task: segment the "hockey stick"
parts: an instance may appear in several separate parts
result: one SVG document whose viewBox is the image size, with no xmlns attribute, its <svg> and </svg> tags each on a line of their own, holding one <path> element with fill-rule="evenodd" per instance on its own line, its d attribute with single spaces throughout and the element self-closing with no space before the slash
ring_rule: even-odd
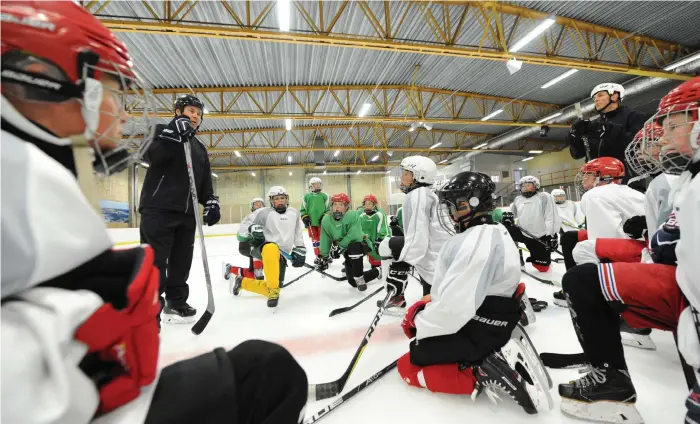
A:
<svg viewBox="0 0 700 424">
<path fill-rule="evenodd" d="M 588 138 L 587 136 L 583 136 L 582 138 L 586 152 L 586 162 L 589 162 L 591 160 L 590 147 L 589 143 Z M 583 119 L 583 115 L 581 105 L 578 101 L 575 105 L 575 110 L 578 118 L 582 120 Z"/>
<path fill-rule="evenodd" d="M 549 250 L 554 252 L 562 256 L 563 258 L 563 253 L 558 250 L 554 249 L 552 249 L 545 243 L 531 233 L 521 227 L 517 225 L 516 226 L 520 231 L 544 246 Z"/>
<path fill-rule="evenodd" d="M 584 353 L 565 354 L 542 352 L 540 357 L 544 366 L 555 369 L 561 369 L 580 368 L 586 366 L 586 358 Z"/>
<path fill-rule="evenodd" d="M 349 379 L 379 322 L 383 314 L 389 300 L 394 293 L 394 290 L 388 290 L 387 294 L 377 312 L 360 345 L 354 355 L 347 369 L 339 379 L 328 383 L 313 384 L 309 384 L 308 389 L 308 401 L 316 401 L 334 397 L 341 393 L 345 385 Z"/>
<path fill-rule="evenodd" d="M 555 283 L 549 280 L 545 280 L 534 275 L 524 270 L 522 266 L 521 268 L 521 272 L 534 279 L 542 283 L 554 286 L 558 286 Z"/>
<path fill-rule="evenodd" d="M 346 307 L 335 309 L 329 314 L 329 317 L 343 313 L 351 310 L 358 306 L 377 294 L 384 289 L 384 285 L 375 291 L 356 303 L 354 305 Z"/>
<path fill-rule="evenodd" d="M 199 214 L 198 205 L 199 205 L 194 175 L 192 166 L 191 147 L 188 141 L 183 143 L 189 179 L 189 183 L 197 229 L 200 240 L 201 253 L 205 275 L 205 279 L 208 295 L 207 308 L 200 318 L 191 329 L 192 333 L 199 335 L 207 326 L 215 311 L 215 307 L 211 281 L 202 226 L 202 218 Z"/>
<path fill-rule="evenodd" d="M 551 262 L 560 263 L 564 261 L 564 258 L 553 258 Z M 526 251 L 524 252 L 530 253 L 530 251 L 526 248 L 518 246 L 518 248 L 522 251 Z"/>
<path fill-rule="evenodd" d="M 349 391 L 340 398 L 315 414 L 309 419 L 302 424 L 311 424 L 316 422 L 346 402 L 355 395 L 364 389 L 396 367 L 398 360 L 396 360 Z"/>
<path fill-rule="evenodd" d="M 299 280 L 303 277 L 311 273 L 314 270 L 310 270 L 304 273 L 292 280 L 288 282 L 281 285 L 280 288 L 284 288 L 287 287 L 295 282 Z"/>
<path fill-rule="evenodd" d="M 315 266 L 307 264 L 303 265 L 319 273 L 324 277 L 328 277 L 336 281 L 346 281 L 346 278 L 341 277 L 337 277 L 323 271 L 318 270 Z"/>
</svg>

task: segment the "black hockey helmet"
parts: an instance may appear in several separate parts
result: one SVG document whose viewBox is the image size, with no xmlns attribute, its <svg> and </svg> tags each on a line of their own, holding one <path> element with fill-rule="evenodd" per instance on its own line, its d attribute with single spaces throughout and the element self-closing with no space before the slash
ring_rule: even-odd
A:
<svg viewBox="0 0 700 424">
<path fill-rule="evenodd" d="M 439 215 L 441 225 L 449 232 L 453 233 L 457 231 L 461 232 L 461 226 L 456 227 L 454 225 L 470 220 L 473 215 L 480 212 L 488 212 L 494 209 L 494 200 L 495 184 L 489 176 L 485 174 L 477 172 L 466 171 L 455 175 L 437 191 L 437 195 L 442 206 L 440 217 Z M 456 212 L 465 210 L 468 206 L 471 211 L 467 214 L 458 218 L 454 217 Z"/>
<path fill-rule="evenodd" d="M 202 101 L 195 96 L 189 94 L 180 97 L 175 101 L 173 111 L 178 109 L 183 113 L 185 106 L 192 106 L 200 108 L 201 114 L 200 127 L 204 117 L 204 105 Z"/>
</svg>

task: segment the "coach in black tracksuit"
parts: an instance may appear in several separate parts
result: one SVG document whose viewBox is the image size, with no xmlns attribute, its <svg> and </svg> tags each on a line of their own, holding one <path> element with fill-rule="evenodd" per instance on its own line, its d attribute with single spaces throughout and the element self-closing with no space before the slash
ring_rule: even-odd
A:
<svg viewBox="0 0 700 424">
<path fill-rule="evenodd" d="M 198 200 L 204 207 L 203 223 L 212 226 L 220 220 L 218 197 L 214 196 L 210 164 L 205 146 L 194 136 L 202 120 L 203 103 L 195 97 L 188 95 L 178 99 L 175 104 L 176 117 L 167 125 L 156 126 L 154 139 L 143 158 L 149 165 L 141 192 L 139 211 L 141 215 L 140 232 L 141 242 L 151 245 L 155 252 L 155 263 L 160 271 L 161 308 L 165 322 L 189 323 L 193 321 L 196 310 L 187 303 L 189 288 L 187 283 L 192 261 L 196 228 L 195 214 L 199 211 L 198 205 L 193 205 L 183 143 L 190 143 L 193 169 Z"/>
</svg>

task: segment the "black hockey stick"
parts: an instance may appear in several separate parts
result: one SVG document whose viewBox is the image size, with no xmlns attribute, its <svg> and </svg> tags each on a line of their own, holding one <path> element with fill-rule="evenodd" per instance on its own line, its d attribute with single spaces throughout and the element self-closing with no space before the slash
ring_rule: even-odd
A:
<svg viewBox="0 0 700 424">
<path fill-rule="evenodd" d="M 531 238 L 535 240 L 547 248 L 547 249 L 559 254 L 563 257 L 563 253 L 558 250 L 554 249 L 552 249 L 545 243 L 531 233 L 521 227 L 516 225 L 517 228 L 521 230 L 521 232 L 522 232 Z"/>
<path fill-rule="evenodd" d="M 521 267 L 521 272 L 534 279 L 542 283 L 554 286 L 556 286 L 557 285 L 553 282 L 549 280 L 545 280 L 534 275 L 526 271 Z"/>
<path fill-rule="evenodd" d="M 349 391 L 337 400 L 331 403 L 308 419 L 302 424 L 311 424 L 316 422 L 346 402 L 355 395 L 364 389 L 396 367 L 398 360 L 396 360 Z"/>
<path fill-rule="evenodd" d="M 279 287 L 284 288 L 290 285 L 299 280 L 303 277 L 311 273 L 314 270 L 310 270 L 304 273 L 292 280 L 288 282 L 281 285 L 281 286 Z"/>
<path fill-rule="evenodd" d="M 354 355 L 349 365 L 344 373 L 338 380 L 326 383 L 314 384 L 309 384 L 308 389 L 308 401 L 316 401 L 334 397 L 341 393 L 345 385 L 349 379 L 379 322 L 385 310 L 387 304 L 389 300 L 394 293 L 394 290 L 389 290 L 377 312 L 360 345 Z"/>
<path fill-rule="evenodd" d="M 550 260 L 556 263 L 560 263 L 564 261 L 564 258 L 554 258 Z M 530 253 L 530 252 L 527 248 L 519 246 L 517 247 L 522 251 L 526 251 L 524 252 Z"/>
<path fill-rule="evenodd" d="M 542 352 L 540 357 L 544 366 L 555 369 L 559 369 L 580 368 L 586 366 L 586 358 L 584 353 L 565 354 Z"/>
<path fill-rule="evenodd" d="M 323 271 L 318 270 L 315 266 L 307 264 L 303 265 L 319 273 L 324 277 L 328 277 L 336 281 L 346 281 L 346 278 L 342 277 L 337 277 Z"/>
<path fill-rule="evenodd" d="M 384 285 L 375 291 L 356 303 L 354 305 L 346 307 L 335 309 L 329 314 L 329 317 L 343 313 L 351 310 L 368 300 L 372 297 L 374 296 L 384 289 Z"/>
<path fill-rule="evenodd" d="M 183 143 L 188 174 L 191 195 L 197 229 L 200 241 L 201 253 L 205 277 L 205 281 L 208 293 L 207 308 L 200 318 L 190 330 L 196 335 L 201 334 L 208 324 L 215 311 L 215 307 L 211 281 L 206 250 L 202 225 L 202 218 L 199 214 L 198 205 L 199 205 L 192 165 L 191 148 L 189 142 Z"/>
</svg>

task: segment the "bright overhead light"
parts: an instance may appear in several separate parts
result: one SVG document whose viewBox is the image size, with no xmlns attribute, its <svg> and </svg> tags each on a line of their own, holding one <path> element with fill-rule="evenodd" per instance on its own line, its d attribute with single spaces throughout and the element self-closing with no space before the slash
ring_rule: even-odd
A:
<svg viewBox="0 0 700 424">
<path fill-rule="evenodd" d="M 239 151 L 235 150 L 234 152 L 237 157 L 241 157 L 241 155 Z"/>
<path fill-rule="evenodd" d="M 562 112 L 557 112 L 553 114 L 541 119 L 536 121 L 536 123 L 542 123 L 562 115 Z"/>
<path fill-rule="evenodd" d="M 529 153 L 532 154 L 540 154 L 544 152 L 541 150 L 530 150 Z"/>
<path fill-rule="evenodd" d="M 392 155 L 393 157 L 393 151 L 387 151 L 386 154 L 391 157 Z"/>
<path fill-rule="evenodd" d="M 290 31 L 290 23 L 291 7 L 290 0 L 277 0 L 277 11 L 278 23 L 280 31 Z"/>
<path fill-rule="evenodd" d="M 667 66 L 663 68 L 665 71 L 670 71 L 687 64 L 695 60 L 700 59 L 700 52 L 696 53 L 683 59 L 677 62 Z"/>
<path fill-rule="evenodd" d="M 340 150 L 336 150 L 334 154 L 334 157 L 336 157 L 340 154 Z"/>
<path fill-rule="evenodd" d="M 323 172 L 323 175 L 326 175 L 327 173 L 327 172 L 325 169 Z"/>
<path fill-rule="evenodd" d="M 528 157 L 522 160 L 523 162 L 528 161 L 534 158 L 535 157 L 530 156 L 532 157 Z"/>
<path fill-rule="evenodd" d="M 483 143 L 473 148 L 476 149 L 480 149 L 488 145 L 488 143 L 486 142 L 484 143 Z"/>
<path fill-rule="evenodd" d="M 251 176 L 255 177 L 256 176 L 255 172 L 251 172 Z"/>
<path fill-rule="evenodd" d="M 365 117 L 369 111 L 371 107 L 371 104 L 369 103 L 364 103 L 360 109 L 360 110 L 358 113 L 358 117 Z"/>
<path fill-rule="evenodd" d="M 285 120 L 285 127 L 287 131 L 291 131 L 292 127 L 292 120 L 288 118 L 288 119 Z"/>
<path fill-rule="evenodd" d="M 290 163 L 292 162 L 292 158 L 291 155 L 287 157 L 287 161 Z"/>
<path fill-rule="evenodd" d="M 522 170 L 524 168 L 520 167 L 519 166 L 518 170 Z"/>
<path fill-rule="evenodd" d="M 212 172 L 211 174 L 214 178 L 218 178 L 218 175 L 216 173 Z"/>
<path fill-rule="evenodd" d="M 356 174 L 360 175 L 359 174 L 363 171 L 359 170 L 358 170 Z"/>
<path fill-rule="evenodd" d="M 203 114 L 208 114 L 209 112 L 209 111 L 206 107 L 204 108 L 203 109 Z"/>
<path fill-rule="evenodd" d="M 503 112 L 503 109 L 499 109 L 482 118 L 481 121 L 486 121 L 498 115 Z"/>
<path fill-rule="evenodd" d="M 431 124 L 425 123 L 423 124 L 424 128 L 428 131 L 431 131 L 433 127 Z"/>
<path fill-rule="evenodd" d="M 447 162 L 447 159 L 441 161 L 437 164 L 441 164 Z"/>
<path fill-rule="evenodd" d="M 376 161 L 379 157 L 379 155 L 374 155 L 376 156 L 373 156 L 371 160 L 372 162 Z"/>
<path fill-rule="evenodd" d="M 292 176 L 293 174 L 291 170 L 289 173 L 289 176 Z"/>
<path fill-rule="evenodd" d="M 140 164 L 138 165 L 140 165 L 145 168 L 149 168 L 150 165 L 147 163 L 142 161 L 138 163 Z"/>
<path fill-rule="evenodd" d="M 523 38 L 516 42 L 514 46 L 509 49 L 509 52 L 513 53 L 518 51 L 533 40 L 536 37 L 541 34 L 555 23 L 555 18 L 551 17 L 546 19 L 527 34 Z"/>
<path fill-rule="evenodd" d="M 438 147 L 443 143 L 439 142 L 435 144 L 430 147 L 430 149 L 433 149 Z"/>
<path fill-rule="evenodd" d="M 551 80 L 545 84 L 540 87 L 543 89 L 545 89 L 563 80 L 563 79 L 567 78 L 577 72 L 578 72 L 578 69 L 570 69 L 570 70 L 566 72 Z"/>
</svg>

